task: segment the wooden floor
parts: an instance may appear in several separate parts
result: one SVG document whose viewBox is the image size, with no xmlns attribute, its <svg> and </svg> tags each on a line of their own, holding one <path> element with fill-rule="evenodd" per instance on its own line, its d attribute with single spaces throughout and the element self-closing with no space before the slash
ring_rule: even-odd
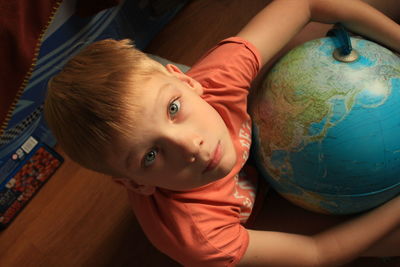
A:
<svg viewBox="0 0 400 267">
<path fill-rule="evenodd" d="M 109 177 L 83 169 L 66 158 L 63 165 L 8 228 L 0 233 L 0 267 L 17 266 L 142 266 L 156 266 L 171 267 L 179 265 L 155 249 L 146 239 L 129 207 L 125 190 L 110 181 Z M 269 0 L 193 0 L 152 43 L 147 51 L 180 63 L 190 65 L 219 40 L 234 34 Z M 288 208 L 288 215 L 299 211 L 274 194 L 270 194 L 270 201 L 266 208 L 273 209 Z M 400 266 L 400 261 L 390 261 L 386 263 L 377 259 L 355 261 L 347 266 L 392 266 Z M 269 226 L 278 230 L 283 226 L 276 221 L 270 221 L 266 224 L 259 220 L 258 225 Z M 286 222 L 286 226 L 290 228 L 291 219 L 282 216 L 281 220 Z M 316 215 L 316 220 L 322 217 Z"/>
</svg>

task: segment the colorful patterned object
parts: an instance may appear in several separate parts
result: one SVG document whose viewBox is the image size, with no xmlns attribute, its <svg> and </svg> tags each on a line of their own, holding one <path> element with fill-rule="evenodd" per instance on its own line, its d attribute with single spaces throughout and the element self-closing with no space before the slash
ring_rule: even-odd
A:
<svg viewBox="0 0 400 267">
<path fill-rule="evenodd" d="M 360 56 L 355 62 L 345 63 L 335 60 L 332 55 L 335 48 L 331 38 L 323 38 L 308 42 L 292 50 L 277 63 L 264 81 L 262 97 L 254 109 L 254 130 L 257 161 L 262 172 L 271 185 L 286 198 L 303 207 L 318 212 L 334 214 L 347 214 L 361 212 L 377 206 L 389 200 L 400 192 L 400 58 L 390 51 L 372 42 L 356 38 L 351 39 L 354 48 Z"/>
<path fill-rule="evenodd" d="M 11 161 L 20 162 L 20 168 L 6 179 L 0 183 L 0 229 L 6 227 L 39 190 L 62 163 L 62 158 L 48 147 L 37 145 L 37 142 L 32 136 L 12 157 Z"/>
</svg>

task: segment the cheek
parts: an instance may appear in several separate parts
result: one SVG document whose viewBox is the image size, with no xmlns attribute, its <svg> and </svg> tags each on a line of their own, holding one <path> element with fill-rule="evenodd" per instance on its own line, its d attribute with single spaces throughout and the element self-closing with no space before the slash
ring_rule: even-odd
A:
<svg viewBox="0 0 400 267">
<path fill-rule="evenodd" d="M 215 126 L 219 125 L 224 124 L 224 122 L 220 114 L 210 105 L 206 102 L 202 104 L 198 110 L 198 115 L 199 119 L 208 124 L 208 128 L 211 125 Z"/>
<path fill-rule="evenodd" d="M 192 102 L 191 109 L 191 114 L 195 115 L 193 116 L 191 121 L 195 123 L 196 126 L 193 128 L 197 128 L 203 132 L 208 133 L 212 132 L 212 136 L 216 136 L 223 137 L 220 135 L 224 135 L 228 133 L 228 130 L 224 121 L 219 113 L 209 104 L 204 100 L 200 98 L 195 100 L 197 101 Z"/>
</svg>

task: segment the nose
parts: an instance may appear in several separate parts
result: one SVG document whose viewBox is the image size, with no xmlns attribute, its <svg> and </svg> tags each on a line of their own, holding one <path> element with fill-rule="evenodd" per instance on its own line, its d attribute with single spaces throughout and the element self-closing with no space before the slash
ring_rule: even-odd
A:
<svg viewBox="0 0 400 267">
<path fill-rule="evenodd" d="M 170 139 L 171 142 L 173 147 L 172 149 L 176 149 L 175 151 L 179 153 L 183 157 L 184 161 L 190 163 L 195 162 L 199 155 L 201 147 L 202 146 L 204 142 L 201 136 L 198 135 L 193 133 L 189 133 L 181 134 L 183 133 L 179 133 L 171 136 Z"/>
</svg>

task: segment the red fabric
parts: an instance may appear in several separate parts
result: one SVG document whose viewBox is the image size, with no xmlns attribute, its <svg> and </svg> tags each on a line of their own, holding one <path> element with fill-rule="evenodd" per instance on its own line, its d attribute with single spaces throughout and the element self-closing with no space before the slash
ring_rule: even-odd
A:
<svg viewBox="0 0 400 267">
<path fill-rule="evenodd" d="M 22 91 L 22 87 L 25 79 L 29 78 L 29 71 L 35 57 L 35 52 L 37 49 L 41 36 L 50 20 L 52 12 L 57 5 L 58 0 L 19 0 L 15 1 L 5 0 L 0 0 L 0 56 L 1 60 L 0 69 L 0 79 L 1 83 L 0 90 L 0 110 L 1 134 L 9 120 L 8 116 L 11 114 L 13 102 L 17 100 L 18 94 Z"/>
<path fill-rule="evenodd" d="M 51 21 L 52 17 L 62 0 L 0 0 L 0 57 L 1 61 L 0 68 L 0 136 L 6 127 L 13 109 L 29 78 L 34 64 L 37 58 L 37 53 L 39 49 L 42 36 Z M 121 0 L 81 0 L 77 2 L 77 13 L 84 16 L 91 15 L 104 9 L 118 4 Z"/>
</svg>

